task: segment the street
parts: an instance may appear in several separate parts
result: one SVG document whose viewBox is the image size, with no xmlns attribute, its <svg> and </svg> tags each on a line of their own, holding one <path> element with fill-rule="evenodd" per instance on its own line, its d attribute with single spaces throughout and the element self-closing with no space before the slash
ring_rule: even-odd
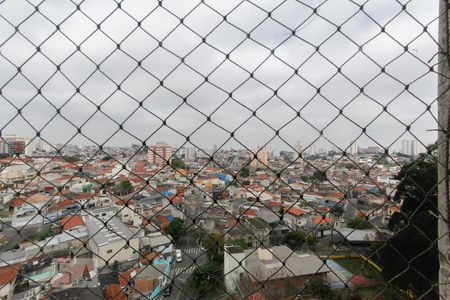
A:
<svg viewBox="0 0 450 300">
<path fill-rule="evenodd" d="M 191 299 L 192 297 L 187 296 L 188 292 L 184 286 L 184 284 L 189 276 L 191 275 L 197 266 L 201 265 L 206 262 L 207 258 L 206 254 L 197 243 L 196 238 L 187 235 L 180 238 L 177 243 L 177 249 L 180 249 L 182 253 L 182 262 L 175 262 L 172 268 L 171 276 L 174 281 L 173 289 L 169 297 L 164 297 L 161 294 L 157 299 L 180 300 L 187 299 Z"/>
</svg>

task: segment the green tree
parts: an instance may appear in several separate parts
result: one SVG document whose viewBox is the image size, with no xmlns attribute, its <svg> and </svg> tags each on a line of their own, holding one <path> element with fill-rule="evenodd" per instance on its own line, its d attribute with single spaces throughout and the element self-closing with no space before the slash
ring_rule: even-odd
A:
<svg viewBox="0 0 450 300">
<path fill-rule="evenodd" d="M 173 158 L 171 161 L 171 167 L 174 169 L 185 169 L 186 167 L 185 162 L 182 160 L 178 158 Z"/>
<path fill-rule="evenodd" d="M 210 233 L 206 235 L 205 235 L 202 240 L 202 245 L 205 250 L 207 253 L 208 259 L 217 263 L 222 263 L 223 261 L 224 238 L 222 234 L 218 233 Z"/>
<path fill-rule="evenodd" d="M 126 195 L 132 192 L 133 191 L 133 187 L 131 183 L 128 179 L 126 179 L 121 181 L 117 188 L 117 193 L 120 195 Z"/>
<path fill-rule="evenodd" d="M 284 243 L 290 248 L 293 250 L 295 250 L 301 247 L 305 241 L 305 236 L 303 232 L 297 231 L 293 231 L 291 232 L 287 233 L 284 239 Z"/>
<path fill-rule="evenodd" d="M 178 218 L 174 218 L 165 229 L 165 233 L 171 235 L 174 240 L 177 241 L 185 231 L 184 226 L 184 222 L 182 219 Z"/>
<path fill-rule="evenodd" d="M 42 228 L 35 234 L 34 239 L 35 240 L 41 241 L 44 240 L 49 237 L 53 236 L 53 231 L 51 227 L 50 226 L 46 226 Z"/>
<path fill-rule="evenodd" d="M 117 272 L 119 269 L 119 262 L 116 260 L 115 259 L 111 266 L 111 268 L 112 270 Z"/>
<path fill-rule="evenodd" d="M 250 170 L 246 167 L 244 167 L 239 173 L 242 178 L 247 178 L 250 174 Z"/>
<path fill-rule="evenodd" d="M 422 299 L 438 299 L 438 292 L 434 284 L 438 283 L 439 263 L 437 244 L 437 208 L 437 163 L 430 155 L 421 157 L 417 160 L 403 166 L 397 177 L 400 181 L 394 200 L 403 200 L 400 212 L 393 215 L 388 226 L 393 230 L 394 234 L 386 245 L 381 248 L 379 260 L 383 268 L 383 275 L 386 280 L 391 280 L 395 285 L 404 290 L 411 290 L 415 295 L 422 296 Z"/>
<path fill-rule="evenodd" d="M 316 235 L 312 234 L 308 234 L 306 237 L 306 242 L 308 246 L 313 247 L 317 245 L 318 241 L 318 239 Z"/>
<path fill-rule="evenodd" d="M 311 279 L 308 285 L 308 289 L 315 297 L 319 297 L 321 299 L 339 299 L 339 297 L 330 287 L 324 280 L 319 277 L 313 277 L 315 278 Z"/>
<path fill-rule="evenodd" d="M 364 218 L 357 217 L 349 221 L 348 222 L 347 226 L 350 228 L 357 229 L 368 229 L 373 228 L 373 226 L 369 221 Z"/>
<path fill-rule="evenodd" d="M 221 266 L 212 261 L 207 262 L 207 263 L 196 268 L 186 282 L 186 287 L 193 295 L 195 299 L 210 299 L 208 296 L 215 293 L 217 287 L 220 283 L 219 281 L 222 276 Z"/>
<path fill-rule="evenodd" d="M 327 177 L 327 175 L 325 171 L 317 170 L 313 173 L 311 180 L 312 178 L 312 181 L 316 181 L 321 182 L 328 180 Z"/>
</svg>

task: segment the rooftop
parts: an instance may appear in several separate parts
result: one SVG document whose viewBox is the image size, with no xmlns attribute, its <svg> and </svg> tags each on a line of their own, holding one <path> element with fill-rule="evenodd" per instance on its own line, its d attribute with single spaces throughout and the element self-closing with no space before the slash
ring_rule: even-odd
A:
<svg viewBox="0 0 450 300">
<path fill-rule="evenodd" d="M 84 220 L 90 235 L 97 246 L 102 246 L 119 241 L 127 241 L 136 238 L 135 234 L 116 217 L 111 218 L 105 225 L 102 221 L 96 219 L 88 215 Z"/>
</svg>

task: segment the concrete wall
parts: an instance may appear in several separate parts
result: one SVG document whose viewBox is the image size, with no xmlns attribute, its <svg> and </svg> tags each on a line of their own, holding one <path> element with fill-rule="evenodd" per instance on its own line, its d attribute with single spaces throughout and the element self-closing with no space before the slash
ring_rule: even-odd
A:
<svg viewBox="0 0 450 300">
<path fill-rule="evenodd" d="M 450 10 L 449 12 L 450 5 L 448 0 L 440 0 L 439 38 L 440 50 L 439 59 L 438 100 L 438 119 L 439 123 L 438 148 L 438 158 L 439 162 L 438 167 L 438 197 L 439 201 L 438 206 L 439 211 L 438 232 L 439 239 L 438 244 L 440 255 L 440 262 L 439 287 L 441 299 L 450 299 L 450 250 L 449 227 L 450 216 L 449 197 L 450 186 L 449 181 L 449 171 L 450 167 L 449 160 L 449 151 L 450 147 L 449 142 L 450 93 L 449 89 L 450 85 L 450 69 L 449 56 L 450 42 L 449 38 L 450 28 Z"/>
</svg>

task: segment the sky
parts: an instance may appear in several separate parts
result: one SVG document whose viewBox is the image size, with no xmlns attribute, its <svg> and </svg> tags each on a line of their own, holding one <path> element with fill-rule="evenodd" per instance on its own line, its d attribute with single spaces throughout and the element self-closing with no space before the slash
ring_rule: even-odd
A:
<svg viewBox="0 0 450 300">
<path fill-rule="evenodd" d="M 37 132 L 50 143 L 125 145 L 146 141 L 148 145 L 161 141 L 180 146 L 189 138 L 189 142 L 198 147 L 211 149 L 214 144 L 226 148 L 266 146 L 279 149 L 289 149 L 299 142 L 305 147 L 313 142 L 317 147 L 346 149 L 355 141 L 362 146 L 400 147 L 399 140 L 416 139 L 426 145 L 435 140 L 437 108 L 437 60 L 438 0 L 395 1 L 391 0 L 352 1 L 346 0 L 251 0 L 164 0 L 160 2 L 147 0 L 88 0 L 84 1 L 52 0 L 36 1 L 0 0 L 0 131 L 4 134 L 14 134 L 33 138 Z M 411 133 L 404 131 L 409 125 Z"/>
</svg>

